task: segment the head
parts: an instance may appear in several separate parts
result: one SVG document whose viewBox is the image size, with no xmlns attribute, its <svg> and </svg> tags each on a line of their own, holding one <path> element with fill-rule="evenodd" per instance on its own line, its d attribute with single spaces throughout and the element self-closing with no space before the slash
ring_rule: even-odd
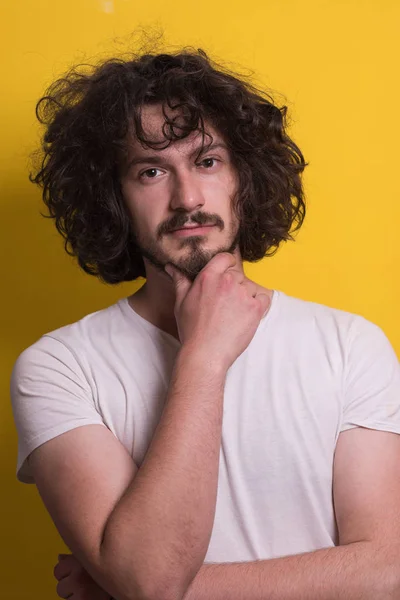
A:
<svg viewBox="0 0 400 600">
<path fill-rule="evenodd" d="M 172 264 L 193 281 L 199 272 L 217 252 L 235 252 L 239 261 L 238 237 L 239 220 L 232 210 L 233 200 L 238 186 L 236 173 L 232 162 L 228 145 L 222 134 L 209 122 L 204 123 L 206 130 L 205 135 L 211 139 L 204 144 L 204 136 L 201 131 L 193 131 L 183 138 L 171 142 L 166 146 L 163 130 L 166 118 L 171 121 L 173 130 L 179 132 L 180 124 L 184 126 L 184 113 L 181 106 L 175 102 L 176 108 L 165 107 L 161 104 L 147 104 L 142 108 L 141 120 L 146 140 L 152 144 L 151 148 L 139 141 L 137 133 L 132 133 L 126 158 L 121 165 L 120 176 L 122 195 L 130 215 L 136 244 L 144 260 L 147 278 L 163 270 L 167 263 Z M 206 232 L 187 231 L 184 236 L 176 232 L 180 227 L 202 225 L 209 227 Z M 152 150 L 157 143 L 165 149 Z"/>
<path fill-rule="evenodd" d="M 270 97 L 224 69 L 216 67 L 203 51 L 183 51 L 171 54 L 145 54 L 129 60 L 112 59 L 86 73 L 73 70 L 52 85 L 37 106 L 38 119 L 47 126 L 44 136 L 40 168 L 30 179 L 43 187 L 43 198 L 59 232 L 64 236 L 66 252 L 76 256 L 81 267 L 87 272 L 111 284 L 157 275 L 170 262 L 192 280 L 214 255 L 220 252 L 232 252 L 241 260 L 255 262 L 276 252 L 281 242 L 293 238 L 292 233 L 301 226 L 306 212 L 300 175 L 306 165 L 301 152 L 285 131 L 286 107 L 278 108 Z M 172 231 L 189 224 L 212 225 L 206 232 L 182 237 Z"/>
</svg>

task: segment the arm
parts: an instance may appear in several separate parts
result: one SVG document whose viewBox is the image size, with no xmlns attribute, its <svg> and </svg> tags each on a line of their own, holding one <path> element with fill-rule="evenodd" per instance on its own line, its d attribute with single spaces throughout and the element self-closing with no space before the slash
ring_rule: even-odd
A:
<svg viewBox="0 0 400 600">
<path fill-rule="evenodd" d="M 134 486 L 128 490 L 107 522 L 101 553 L 110 566 L 118 570 L 128 583 L 133 569 L 139 578 L 139 572 L 149 582 L 158 573 L 158 581 L 154 594 L 150 592 L 150 598 L 181 597 L 203 563 L 208 547 L 215 515 L 223 407 L 223 397 L 226 372 L 214 363 L 213 371 L 203 357 L 183 347 L 176 362 L 164 411 L 143 463 L 136 477 Z"/>
<path fill-rule="evenodd" d="M 142 466 L 138 471 L 131 458 L 112 433 L 102 426 L 79 427 L 47 442 L 32 452 L 29 460 L 37 487 L 47 509 L 64 541 L 86 570 L 101 587 L 120 600 L 182 597 L 202 563 L 208 547 L 215 512 L 223 405 L 223 395 L 226 372 L 214 364 L 212 369 L 203 357 L 182 347 L 175 364 L 165 408 Z"/>
<path fill-rule="evenodd" d="M 183 600 L 377 600 L 393 600 L 400 597 L 400 435 L 361 428 L 355 428 L 341 433 L 337 445 L 334 462 L 334 503 L 339 535 L 339 546 L 299 555 L 247 563 L 207 564 L 202 567 L 186 593 Z"/>
</svg>

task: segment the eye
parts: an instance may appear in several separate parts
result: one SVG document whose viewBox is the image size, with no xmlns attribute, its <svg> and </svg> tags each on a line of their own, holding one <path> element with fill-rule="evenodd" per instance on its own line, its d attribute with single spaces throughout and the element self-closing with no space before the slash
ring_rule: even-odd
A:
<svg viewBox="0 0 400 600">
<path fill-rule="evenodd" d="M 207 161 L 221 162 L 219 160 L 213 157 L 208 157 L 202 160 L 200 164 L 202 164 L 206 162 Z M 213 166 L 215 165 L 210 165 Z"/>
<path fill-rule="evenodd" d="M 139 178 L 143 178 L 143 176 L 147 173 L 153 172 L 155 171 L 159 171 L 159 169 L 155 168 L 150 168 L 152 169 L 148 169 L 139 174 Z M 147 178 L 156 178 L 154 177 L 144 177 Z"/>
<path fill-rule="evenodd" d="M 155 176 L 151 175 L 156 173 L 154 172 L 160 171 L 159 169 L 155 168 L 151 168 L 146 170 L 139 174 L 139 179 L 156 179 L 156 174 Z M 199 163 L 201 165 L 209 161 L 217 162 L 221 162 L 220 160 L 214 157 L 208 157 L 204 159 Z M 214 164 L 213 164 L 205 168 L 209 169 L 215 166 Z"/>
</svg>

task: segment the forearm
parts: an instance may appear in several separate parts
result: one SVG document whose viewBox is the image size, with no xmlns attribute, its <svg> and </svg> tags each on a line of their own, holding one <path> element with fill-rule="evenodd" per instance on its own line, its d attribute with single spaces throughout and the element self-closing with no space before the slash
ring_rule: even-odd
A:
<svg viewBox="0 0 400 600">
<path fill-rule="evenodd" d="M 202 357 L 182 347 L 175 363 L 165 407 L 144 461 L 131 484 L 109 518 L 105 531 L 102 552 L 109 569 L 117 569 L 119 579 L 124 579 L 121 589 L 128 589 L 133 580 L 141 590 L 149 590 L 149 597 L 157 596 L 157 589 L 185 590 L 203 563 L 209 543 L 215 514 L 223 408 L 223 400 L 226 372 L 208 364 Z"/>
<path fill-rule="evenodd" d="M 400 597 L 398 549 L 383 546 L 378 548 L 374 542 L 358 542 L 352 544 L 319 550 L 314 552 L 254 562 L 210 564 L 203 565 L 184 596 L 184 600 L 377 600 L 393 600 Z"/>
</svg>

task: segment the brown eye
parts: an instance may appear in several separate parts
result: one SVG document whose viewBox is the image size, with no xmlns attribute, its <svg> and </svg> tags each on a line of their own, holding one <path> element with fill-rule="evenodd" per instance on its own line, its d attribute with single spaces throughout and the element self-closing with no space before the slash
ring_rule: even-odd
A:
<svg viewBox="0 0 400 600">
<path fill-rule="evenodd" d="M 208 157 L 210 158 L 206 158 L 199 164 L 202 164 L 208 161 L 220 162 L 219 160 L 213 157 Z M 215 166 L 213 165 L 212 165 L 210 166 Z M 207 168 L 209 168 L 208 166 Z"/>
<path fill-rule="evenodd" d="M 158 171 L 158 169 L 156 168 L 150 168 L 152 169 L 148 169 L 140 174 L 139 177 L 139 178 L 143 178 L 143 176 L 147 173 Z M 155 178 L 153 177 L 144 177 L 147 178 Z"/>
</svg>

